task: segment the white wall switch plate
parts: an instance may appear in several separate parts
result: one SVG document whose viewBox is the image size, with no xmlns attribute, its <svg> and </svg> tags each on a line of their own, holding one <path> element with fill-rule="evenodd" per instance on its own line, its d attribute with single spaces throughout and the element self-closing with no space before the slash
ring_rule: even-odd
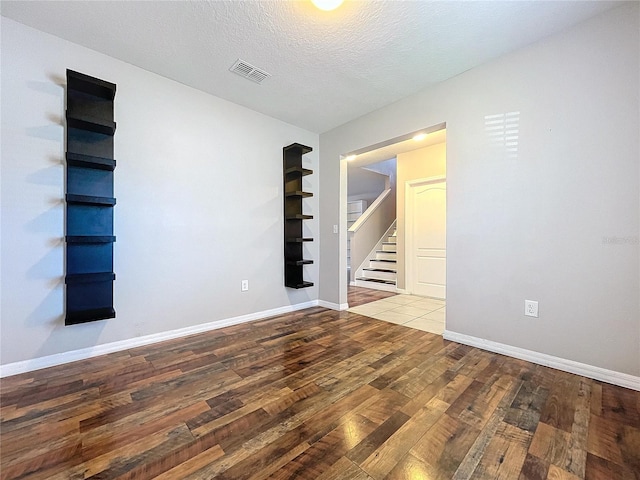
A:
<svg viewBox="0 0 640 480">
<path fill-rule="evenodd" d="M 537 301 L 525 300 L 525 316 L 535 317 L 538 318 L 538 303 Z"/>
<path fill-rule="evenodd" d="M 249 285 L 248 280 L 242 280 L 241 283 L 241 291 L 248 291 L 249 289 Z"/>
<path fill-rule="evenodd" d="M 333 233 L 336 234 L 338 233 L 338 225 L 333 225 Z"/>
</svg>

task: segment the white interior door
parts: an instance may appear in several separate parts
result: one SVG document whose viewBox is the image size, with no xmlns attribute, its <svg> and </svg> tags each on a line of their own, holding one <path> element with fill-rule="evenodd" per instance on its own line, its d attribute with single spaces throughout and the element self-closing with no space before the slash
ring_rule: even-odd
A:
<svg viewBox="0 0 640 480">
<path fill-rule="evenodd" d="M 446 299 L 446 182 L 444 178 L 407 182 L 405 201 L 406 260 L 407 283 L 412 294 Z"/>
</svg>

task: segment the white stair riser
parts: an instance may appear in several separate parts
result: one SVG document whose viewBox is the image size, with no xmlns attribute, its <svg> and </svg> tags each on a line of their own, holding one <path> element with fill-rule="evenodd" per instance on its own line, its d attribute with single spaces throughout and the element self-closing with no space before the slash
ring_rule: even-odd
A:
<svg viewBox="0 0 640 480">
<path fill-rule="evenodd" d="M 391 292 L 396 292 L 396 285 L 385 284 L 376 282 L 368 282 L 360 280 L 355 281 L 356 286 Z"/>
<path fill-rule="evenodd" d="M 386 262 L 374 260 L 370 260 L 369 268 L 373 268 L 388 269 L 396 270 L 397 266 L 398 265 L 394 262 Z"/>
<path fill-rule="evenodd" d="M 394 252 L 377 252 L 376 255 L 376 259 L 396 260 L 396 255 L 398 255 Z"/>
<path fill-rule="evenodd" d="M 363 276 L 370 278 L 384 280 L 388 280 L 395 281 L 396 279 L 396 273 L 394 272 L 385 272 L 365 270 L 363 272 Z"/>
<path fill-rule="evenodd" d="M 386 272 L 379 272 L 368 270 L 360 270 L 356 276 L 354 285 L 368 288 L 392 292 L 397 292 L 396 284 L 397 276 L 396 270 L 397 244 L 396 230 L 381 239 L 376 246 L 376 252 L 374 257 L 368 259 L 370 268 L 376 269 L 391 270 Z M 387 262 L 378 260 L 390 260 Z M 366 279 L 372 279 L 368 282 Z"/>
</svg>

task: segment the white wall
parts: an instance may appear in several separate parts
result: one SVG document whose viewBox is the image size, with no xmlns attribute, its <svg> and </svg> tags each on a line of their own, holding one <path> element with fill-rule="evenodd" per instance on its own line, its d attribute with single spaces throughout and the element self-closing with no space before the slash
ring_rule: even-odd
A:
<svg viewBox="0 0 640 480">
<path fill-rule="evenodd" d="M 344 182 L 339 155 L 445 121 L 447 130 L 448 217 L 447 222 L 447 330 L 631 375 L 640 375 L 639 186 L 639 6 L 634 2 L 600 15 L 565 32 L 463 74 L 321 135 L 321 246 L 320 299 L 338 303 L 345 302 L 344 255 L 338 252 L 345 242 L 328 234 L 331 223 L 343 223 L 339 192 L 344 195 Z M 519 111 L 518 154 L 514 159 L 488 139 L 484 116 Z M 532 319 L 523 316 L 525 299 L 540 301 L 540 318 Z M 602 239 L 624 239 L 611 244 Z"/>
<path fill-rule="evenodd" d="M 305 165 L 318 171 L 318 139 L 317 135 L 177 83 L 122 62 L 2 18 L 1 221 L 1 364 L 6 364 L 301 303 L 318 299 L 318 286 L 297 291 L 283 287 L 282 147 L 297 141 L 315 148 Z M 66 67 L 116 83 L 115 192 L 117 203 L 115 210 L 115 307 L 118 318 L 74 326 L 64 327 L 64 203 L 64 87 Z M 307 225 L 309 236 L 318 237 L 318 195 L 306 202 L 306 212 L 317 217 Z M 310 191 L 318 192 L 318 174 L 304 178 Z M 310 280 L 317 282 L 317 264 L 305 268 Z M 318 260 L 318 241 L 309 244 L 310 257 Z M 249 279 L 250 292 L 240 293 L 240 280 Z"/>
<path fill-rule="evenodd" d="M 358 167 L 349 168 L 348 174 L 347 201 L 366 200 L 368 206 L 383 192 L 389 177 L 385 175 Z"/>
</svg>

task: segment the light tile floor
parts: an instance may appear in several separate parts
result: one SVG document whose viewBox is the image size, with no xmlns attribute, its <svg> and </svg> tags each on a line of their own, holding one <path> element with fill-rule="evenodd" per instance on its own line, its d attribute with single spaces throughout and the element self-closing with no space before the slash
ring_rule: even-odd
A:
<svg viewBox="0 0 640 480">
<path fill-rule="evenodd" d="M 441 335 L 444 331 L 446 303 L 442 300 L 412 295 L 397 295 L 351 308 L 348 311 L 381 320 Z"/>
</svg>

